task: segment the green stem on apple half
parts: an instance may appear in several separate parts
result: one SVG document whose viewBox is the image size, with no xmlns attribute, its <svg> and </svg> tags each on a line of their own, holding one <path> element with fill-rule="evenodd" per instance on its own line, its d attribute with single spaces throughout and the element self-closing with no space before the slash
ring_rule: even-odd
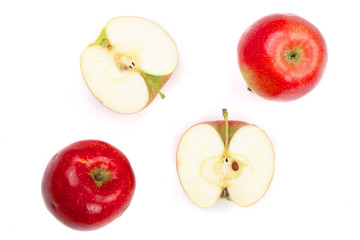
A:
<svg viewBox="0 0 360 240">
<path fill-rule="evenodd" d="M 148 86 L 153 89 L 160 95 L 161 99 L 165 99 L 165 96 L 156 85 L 157 85 L 154 81 L 154 79 L 148 74 L 139 70 L 137 64 L 135 67 L 134 61 L 129 58 L 126 55 L 127 60 L 129 60 L 132 65 L 127 63 L 129 62 L 124 63 L 120 60 L 125 57 L 124 56 L 120 56 L 117 54 L 115 54 L 115 62 L 117 62 L 119 68 L 123 71 L 125 70 L 130 71 L 135 71 L 139 73 L 144 79 Z M 111 43 L 110 42 L 107 37 L 106 32 L 106 28 L 104 28 L 94 43 L 90 44 L 91 45 L 98 45 L 105 48 L 112 49 Z"/>
<path fill-rule="evenodd" d="M 228 151 L 229 139 L 229 130 L 228 115 L 227 109 L 223 108 L 225 109 L 222 109 L 223 117 L 224 115 L 225 125 L 225 149 L 226 153 Z"/>
<path fill-rule="evenodd" d="M 146 83 L 160 95 L 161 99 L 164 99 L 165 97 L 165 95 L 161 92 L 159 88 L 154 85 L 156 85 L 153 78 L 152 79 L 151 75 L 147 74 L 142 72 L 141 74 L 140 72 L 141 75 L 144 79 Z"/>
<path fill-rule="evenodd" d="M 223 156 L 224 156 L 226 162 L 228 162 L 227 155 L 228 155 L 229 137 L 229 130 L 228 117 L 228 113 L 226 108 L 222 109 L 223 117 L 224 115 L 225 127 L 224 132 L 225 136 L 224 143 L 225 147 Z M 231 200 L 230 196 L 226 187 L 225 187 L 221 193 L 220 196 L 220 198 L 229 200 L 229 201 Z"/>
<path fill-rule="evenodd" d="M 224 128 L 224 137 L 225 135 L 224 144 L 224 148 L 223 159 L 224 157 L 226 162 L 228 162 L 230 158 L 232 162 L 231 167 L 233 171 L 235 171 L 242 170 L 243 166 L 247 164 L 242 163 L 237 159 L 234 156 L 234 154 L 229 153 L 229 144 L 230 138 L 233 136 L 230 136 L 230 128 L 228 118 L 228 113 L 227 109 L 223 109 L 222 111 L 223 113 L 225 125 Z"/>
</svg>

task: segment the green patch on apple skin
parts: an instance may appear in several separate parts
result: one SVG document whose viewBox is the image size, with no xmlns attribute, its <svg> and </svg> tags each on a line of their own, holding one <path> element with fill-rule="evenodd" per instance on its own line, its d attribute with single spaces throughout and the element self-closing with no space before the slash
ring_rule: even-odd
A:
<svg viewBox="0 0 360 240">
<path fill-rule="evenodd" d="M 214 124 L 210 123 L 215 129 L 218 133 L 224 143 L 226 150 L 228 149 L 228 145 L 232 138 L 235 133 L 242 127 L 249 125 L 248 123 L 240 121 L 229 121 L 228 118 L 228 113 L 226 108 L 222 110 L 224 118 L 224 121 L 219 121 Z"/>
<path fill-rule="evenodd" d="M 89 46 L 93 46 L 96 45 L 96 46 L 98 45 L 102 47 L 107 47 L 108 49 L 111 45 L 110 46 L 110 41 L 108 39 L 107 34 L 106 27 L 104 28 L 103 29 L 98 37 L 95 42 L 90 44 Z"/>
<path fill-rule="evenodd" d="M 159 94 L 163 100 L 165 97 L 165 95 L 159 90 L 165 85 L 166 81 L 171 77 L 169 75 L 157 76 L 152 75 L 145 72 L 142 72 L 141 75 L 144 79 L 148 87 L 149 93 L 149 97 L 151 100 L 154 99 L 157 94 Z"/>
<path fill-rule="evenodd" d="M 251 74 L 247 67 L 242 67 L 246 69 L 242 69 L 241 72 L 242 75 L 245 80 L 249 79 L 250 77 L 251 79 Z"/>
<path fill-rule="evenodd" d="M 229 125 L 228 130 L 226 130 L 226 129 L 225 125 L 212 126 L 216 129 L 216 130 L 224 143 L 225 145 L 226 141 L 226 137 L 227 138 L 225 135 L 226 131 L 229 131 L 228 132 L 228 142 L 230 142 L 234 134 L 242 127 L 246 125 L 247 125 L 247 123 L 238 121 L 235 124 L 233 121 L 229 121 L 230 124 Z"/>
<path fill-rule="evenodd" d="M 252 75 L 250 70 L 242 70 L 241 73 L 244 79 L 247 83 L 248 85 L 251 78 L 251 74 Z M 248 88 L 252 89 L 249 87 L 248 87 Z"/>
<path fill-rule="evenodd" d="M 253 71 L 248 67 L 243 65 L 241 68 L 241 73 L 244 79 L 248 86 L 247 85 L 247 90 L 250 92 L 254 92 L 254 87 L 252 83 L 254 79 L 253 75 Z"/>
</svg>

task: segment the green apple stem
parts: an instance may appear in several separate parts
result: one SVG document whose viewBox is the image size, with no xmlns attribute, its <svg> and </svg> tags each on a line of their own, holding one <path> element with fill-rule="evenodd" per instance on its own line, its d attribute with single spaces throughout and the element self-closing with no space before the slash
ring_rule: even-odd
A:
<svg viewBox="0 0 360 240">
<path fill-rule="evenodd" d="M 96 167 L 96 168 L 93 169 L 90 174 L 95 183 L 98 187 L 101 187 L 103 183 L 104 183 L 110 180 L 110 173 L 109 171 L 105 171 L 104 169 Z"/>
<path fill-rule="evenodd" d="M 159 89 L 155 88 L 155 89 L 161 97 L 162 100 L 163 98 L 164 100 L 165 96 Z"/>
<path fill-rule="evenodd" d="M 151 78 L 152 77 L 148 75 L 145 73 L 140 74 L 142 75 L 145 80 L 150 86 L 153 89 L 161 96 L 161 99 L 164 99 L 165 97 L 165 96 L 156 85 L 154 82 L 155 81 Z"/>
<path fill-rule="evenodd" d="M 228 149 L 229 135 L 229 129 L 228 118 L 228 114 L 227 109 L 224 109 L 222 110 L 225 122 L 225 147 L 226 151 Z"/>
</svg>

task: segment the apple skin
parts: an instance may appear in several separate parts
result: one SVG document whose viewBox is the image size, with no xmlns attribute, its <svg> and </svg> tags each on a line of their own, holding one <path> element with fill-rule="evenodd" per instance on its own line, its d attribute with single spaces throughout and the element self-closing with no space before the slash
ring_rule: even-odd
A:
<svg viewBox="0 0 360 240">
<path fill-rule="evenodd" d="M 169 73 L 171 74 L 160 76 L 154 76 L 150 74 L 143 72 L 142 71 L 142 76 L 143 76 L 148 87 L 149 93 L 149 98 L 148 102 L 143 109 L 145 109 L 147 107 L 151 104 L 157 95 L 161 95 L 160 96 L 163 100 L 165 97 L 165 95 L 160 91 L 162 88 L 172 76 L 173 72 Z M 141 111 L 142 109 L 141 110 L 138 111 Z"/>
<path fill-rule="evenodd" d="M 215 128 L 219 135 L 222 139 L 225 145 L 226 141 L 225 135 L 226 137 L 226 122 L 223 120 L 219 120 L 217 121 L 212 121 L 200 123 L 201 124 L 206 124 L 210 125 Z M 230 142 L 232 137 L 234 134 L 238 129 L 247 125 L 252 125 L 245 122 L 241 121 L 228 120 L 228 125 L 229 128 L 228 133 L 229 135 L 228 142 Z"/>
<path fill-rule="evenodd" d="M 42 195 L 46 206 L 51 213 L 61 222 L 71 228 L 78 230 L 94 230 L 104 226 L 123 214 L 131 202 L 135 189 L 135 177 L 129 161 L 123 153 L 113 146 L 105 142 L 97 140 L 83 140 L 69 145 L 58 152 L 50 161 L 44 173 L 42 181 Z M 102 179 L 98 178 L 102 175 Z"/>
<path fill-rule="evenodd" d="M 298 16 L 291 14 L 272 14 L 257 21 L 244 32 L 239 41 L 237 50 L 239 67 L 244 79 L 247 83 L 250 89 L 260 96 L 269 100 L 282 101 L 289 101 L 297 99 L 303 96 L 315 88 L 321 79 L 325 69 L 327 61 L 327 49 L 325 41 L 320 32 L 315 26 L 306 20 Z"/>
</svg>

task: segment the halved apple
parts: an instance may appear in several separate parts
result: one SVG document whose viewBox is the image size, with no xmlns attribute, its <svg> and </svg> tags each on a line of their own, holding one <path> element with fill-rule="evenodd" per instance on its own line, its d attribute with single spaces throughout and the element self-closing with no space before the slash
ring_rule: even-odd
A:
<svg viewBox="0 0 360 240">
<path fill-rule="evenodd" d="M 266 133 L 256 126 L 244 122 L 236 121 L 228 121 L 228 114 L 226 109 L 222 109 L 225 121 L 219 121 L 200 123 L 190 128 L 183 136 L 179 144 L 177 154 L 177 170 L 180 182 L 186 194 L 195 205 L 205 208 L 209 207 L 222 198 L 235 202 L 239 206 L 246 207 L 252 205 L 262 198 L 270 185 L 274 173 L 275 161 L 274 149 L 270 140 Z"/>
<path fill-rule="evenodd" d="M 163 98 L 165 97 L 160 90 L 171 76 L 177 65 L 178 61 L 178 53 L 176 45 L 168 33 L 158 25 L 153 22 L 143 18 L 137 17 L 118 17 L 110 20 L 105 27 L 96 41 L 88 46 L 81 54 L 80 63 L 83 76 L 86 83 L 93 95 L 102 103 L 111 110 L 122 113 L 134 113 L 141 110 L 151 103 L 158 93 Z"/>
</svg>

